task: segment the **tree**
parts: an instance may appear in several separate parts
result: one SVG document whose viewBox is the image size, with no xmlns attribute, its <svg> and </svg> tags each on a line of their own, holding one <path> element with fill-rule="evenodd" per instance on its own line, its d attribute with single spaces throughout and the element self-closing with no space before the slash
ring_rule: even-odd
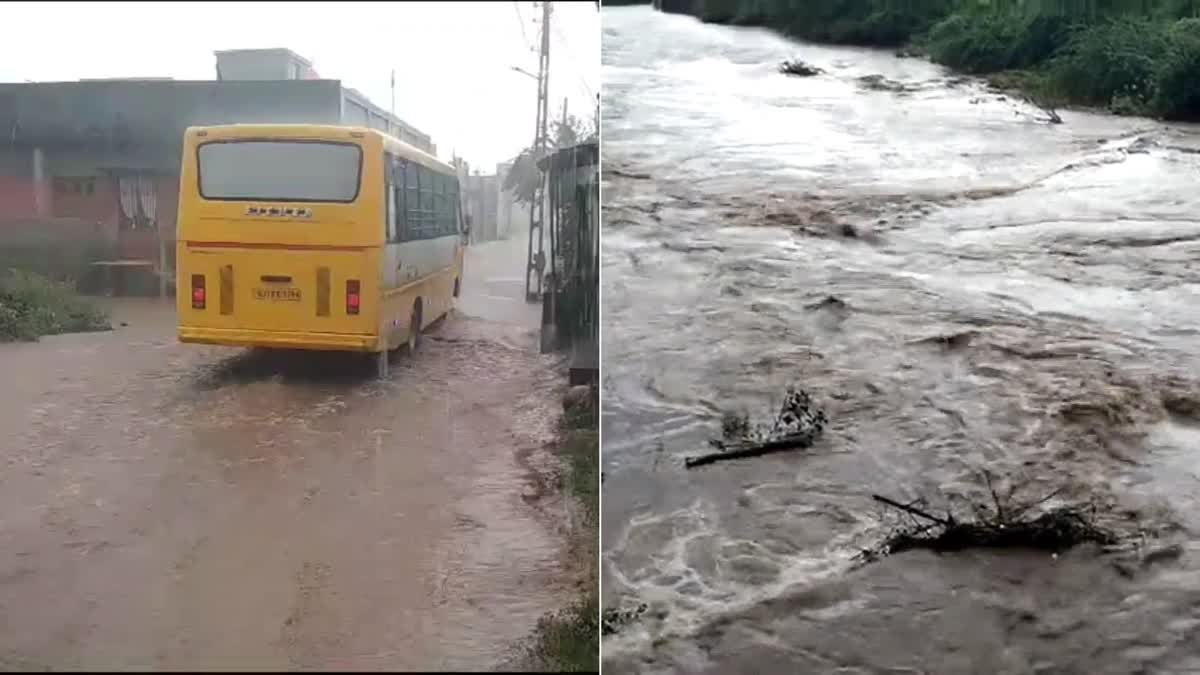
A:
<svg viewBox="0 0 1200 675">
<path fill-rule="evenodd" d="M 515 159 L 513 165 L 505 177 L 503 189 L 514 193 L 514 198 L 518 203 L 529 204 L 533 202 L 536 191 L 544 177 L 537 167 L 534 147 L 530 146 L 523 150 Z M 548 153 L 559 149 L 573 146 L 585 141 L 594 141 L 597 137 L 597 130 L 591 127 L 578 117 L 568 114 L 564 122 L 561 116 L 550 124 Z"/>
</svg>

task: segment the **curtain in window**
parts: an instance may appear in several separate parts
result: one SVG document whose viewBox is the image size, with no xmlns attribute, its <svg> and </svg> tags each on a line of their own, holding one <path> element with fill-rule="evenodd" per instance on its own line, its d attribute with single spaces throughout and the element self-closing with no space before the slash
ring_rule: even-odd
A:
<svg viewBox="0 0 1200 675">
<path fill-rule="evenodd" d="M 157 215 L 156 211 L 157 203 L 157 199 L 156 186 L 152 176 L 144 175 L 139 175 L 137 182 L 139 199 L 143 216 L 148 227 L 155 227 L 157 222 Z"/>
<path fill-rule="evenodd" d="M 137 184 L 136 177 L 132 176 L 120 176 L 118 180 L 119 200 L 122 219 L 128 222 L 131 229 L 136 227 L 137 205 Z"/>
</svg>

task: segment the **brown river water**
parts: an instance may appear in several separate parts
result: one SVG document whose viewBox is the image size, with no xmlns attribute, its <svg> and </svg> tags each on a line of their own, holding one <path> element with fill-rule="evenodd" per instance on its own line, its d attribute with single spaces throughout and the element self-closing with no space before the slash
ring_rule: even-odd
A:
<svg viewBox="0 0 1200 675">
<path fill-rule="evenodd" d="M 647 603 L 643 618 L 603 641 L 605 672 L 1195 673 L 1200 671 L 1200 213 L 1200 128 L 1063 110 L 1064 125 L 1046 125 L 1037 109 L 925 62 L 880 51 L 799 44 L 764 30 L 712 26 L 640 7 L 604 9 L 603 576 L 605 607 Z M 1148 550 L 1173 551 L 1130 566 L 1116 553 L 1083 546 L 1059 556 L 1025 551 L 909 552 L 857 567 L 852 557 L 887 533 L 869 495 L 979 498 L 978 471 L 984 467 L 1035 496 L 1062 487 L 1064 499 L 1093 498 Z M 823 439 L 810 450 L 685 470 L 681 457 L 702 452 L 726 408 L 766 413 L 790 383 L 802 385 L 823 405 L 831 421 Z M 774 67 L 797 55 L 827 71 L 813 78 L 785 78 Z"/>
<path fill-rule="evenodd" d="M 305 670 L 488 669 L 507 659 L 544 613 L 572 601 L 578 580 L 567 566 L 561 501 L 552 482 L 555 467 L 547 445 L 553 439 L 565 378 L 559 364 L 536 353 L 536 309 L 522 303 L 523 240 L 471 247 L 460 311 L 430 332 L 417 359 L 398 358 L 387 382 L 376 381 L 372 364 L 333 354 L 269 354 L 177 344 L 172 306 L 145 300 L 112 300 L 114 332 L 50 337 L 34 344 L 0 345 L 0 429 L 0 669 L 202 669 Z"/>
</svg>

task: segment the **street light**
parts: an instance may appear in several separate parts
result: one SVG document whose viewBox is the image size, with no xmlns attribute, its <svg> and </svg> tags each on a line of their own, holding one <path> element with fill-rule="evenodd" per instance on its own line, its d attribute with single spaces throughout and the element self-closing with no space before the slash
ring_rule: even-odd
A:
<svg viewBox="0 0 1200 675">
<path fill-rule="evenodd" d="M 513 66 L 510 68 L 514 71 L 527 76 L 535 80 L 539 80 L 538 76 L 537 76 L 517 66 Z"/>
</svg>

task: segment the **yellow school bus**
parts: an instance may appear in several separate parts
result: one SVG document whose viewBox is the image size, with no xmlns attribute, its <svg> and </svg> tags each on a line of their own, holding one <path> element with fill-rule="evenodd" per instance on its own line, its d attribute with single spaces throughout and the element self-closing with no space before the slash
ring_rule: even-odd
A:
<svg viewBox="0 0 1200 675">
<path fill-rule="evenodd" d="M 178 337 L 181 342 L 247 347 L 354 351 L 374 354 L 381 376 L 387 375 L 388 353 L 406 346 L 411 353 L 419 346 L 421 330 L 451 311 L 461 289 L 464 239 L 457 174 L 451 165 L 381 132 L 365 128 L 319 125 L 229 125 L 188 128 L 184 138 L 177 232 Z"/>
</svg>

